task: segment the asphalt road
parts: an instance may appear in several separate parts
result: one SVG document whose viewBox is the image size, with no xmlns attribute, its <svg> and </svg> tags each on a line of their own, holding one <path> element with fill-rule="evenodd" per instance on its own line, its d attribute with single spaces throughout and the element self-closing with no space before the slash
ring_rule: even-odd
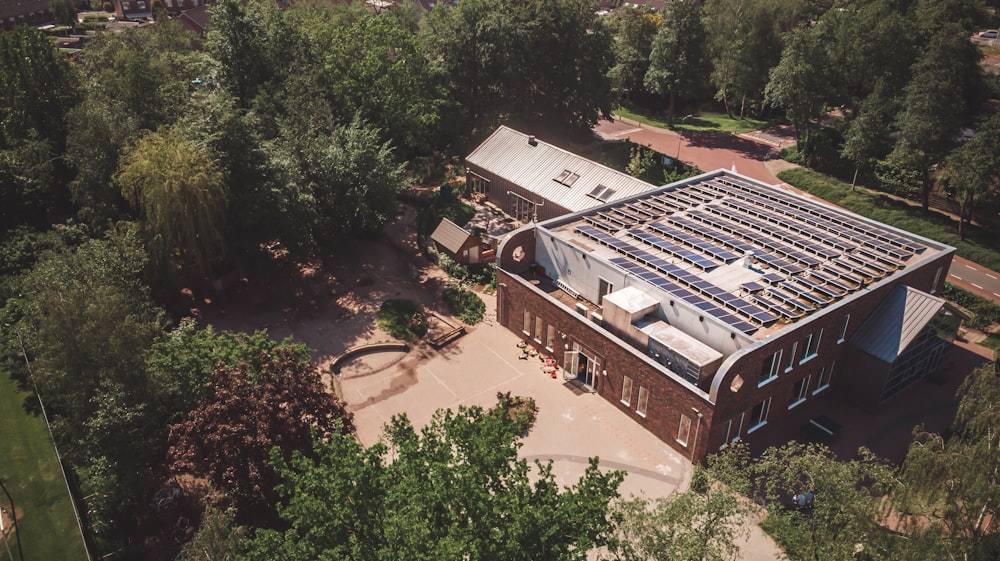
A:
<svg viewBox="0 0 1000 561">
<path fill-rule="evenodd" d="M 610 139 L 627 139 L 652 148 L 670 157 L 677 157 L 706 171 L 710 171 L 722 168 L 731 169 L 754 179 L 794 191 L 798 191 L 779 180 L 776 175 L 784 163 L 776 157 L 777 143 L 783 142 L 782 137 L 763 131 L 755 131 L 737 136 L 729 134 L 707 133 L 679 135 L 675 132 L 616 119 L 615 121 L 603 121 L 593 130 L 602 137 Z M 1000 273 L 956 256 L 948 272 L 948 282 L 1000 304 Z"/>
</svg>

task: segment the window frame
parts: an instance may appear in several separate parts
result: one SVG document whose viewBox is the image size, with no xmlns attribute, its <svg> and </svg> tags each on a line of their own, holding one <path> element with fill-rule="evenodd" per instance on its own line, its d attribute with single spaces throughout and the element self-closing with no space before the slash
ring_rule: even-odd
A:
<svg viewBox="0 0 1000 561">
<path fill-rule="evenodd" d="M 685 414 L 681 414 L 680 417 L 677 433 L 675 440 L 684 447 L 688 447 L 688 440 L 690 436 L 692 419 Z"/>
<path fill-rule="evenodd" d="M 522 333 L 527 337 L 530 338 L 532 325 L 533 315 L 526 307 L 523 311 Z"/>
<path fill-rule="evenodd" d="M 798 341 L 793 341 L 787 361 L 784 371 L 787 372 L 791 371 L 795 366 L 797 350 L 798 345 Z"/>
<path fill-rule="evenodd" d="M 645 386 L 640 386 L 637 401 L 636 413 L 645 418 L 647 414 L 649 391 Z"/>
<path fill-rule="evenodd" d="M 799 363 L 802 364 L 812 359 L 818 355 L 818 353 L 824 329 L 820 328 L 819 330 L 811 332 L 807 338 L 803 356 Z M 815 340 L 815 345 L 812 344 Z"/>
<path fill-rule="evenodd" d="M 623 379 L 622 392 L 620 402 L 626 406 L 631 407 L 631 396 L 633 385 L 632 378 L 628 376 L 624 376 Z"/>
<path fill-rule="evenodd" d="M 851 314 L 849 313 L 844 316 L 844 318 L 842 322 L 840 334 L 837 343 L 839 344 L 844 342 L 846 338 L 846 334 L 848 329 L 851 316 Z"/>
<path fill-rule="evenodd" d="M 552 324 L 547 325 L 546 334 L 545 347 L 548 351 L 552 352 L 554 350 L 555 340 L 555 328 Z"/>
<path fill-rule="evenodd" d="M 810 387 L 811 375 L 808 375 L 798 381 L 793 386 L 793 394 L 787 409 L 790 410 L 805 402 L 810 393 L 809 389 Z"/>
<path fill-rule="evenodd" d="M 764 374 L 764 368 L 761 369 L 761 376 L 758 381 L 758 387 L 762 386 L 776 379 L 781 369 L 783 349 L 778 349 L 770 358 L 770 365 L 765 361 L 764 365 L 767 366 L 768 375 L 765 379 Z"/>
<path fill-rule="evenodd" d="M 815 395 L 829 388 L 836 361 L 832 361 L 823 367 L 817 377 L 817 385 L 811 394 Z"/>
<path fill-rule="evenodd" d="M 751 423 L 756 423 L 747 430 L 747 435 L 763 427 L 768 423 L 767 419 L 771 405 L 772 397 L 768 397 L 754 406 L 751 411 Z M 760 407 L 760 414 L 755 414 L 758 410 Z"/>
<path fill-rule="evenodd" d="M 544 334 L 544 328 L 545 324 L 542 318 L 536 315 L 534 318 L 534 324 L 533 339 L 538 345 L 542 345 L 542 338 Z"/>
</svg>

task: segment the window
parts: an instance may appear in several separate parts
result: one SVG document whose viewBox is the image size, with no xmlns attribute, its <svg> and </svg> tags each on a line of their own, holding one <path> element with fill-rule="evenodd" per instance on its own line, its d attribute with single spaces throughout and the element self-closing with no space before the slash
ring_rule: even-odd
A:
<svg viewBox="0 0 1000 561">
<path fill-rule="evenodd" d="M 687 446 L 689 435 L 690 437 L 691 418 L 683 414 L 681 414 L 676 440 L 683 446 Z"/>
<path fill-rule="evenodd" d="M 140 10 L 144 10 L 146 7 L 145 1 L 140 0 L 140 1 L 137 2 L 138 7 Z"/>
<path fill-rule="evenodd" d="M 121 3 L 123 11 L 126 11 L 130 9 L 130 3 L 124 1 Z"/>
<path fill-rule="evenodd" d="M 174 6 L 173 0 L 165 0 L 165 3 L 168 8 L 173 8 Z"/>
<path fill-rule="evenodd" d="M 632 383 L 632 379 L 628 376 L 624 376 L 623 383 L 622 391 L 621 402 L 627 406 L 629 406 L 631 402 Z"/>
<path fill-rule="evenodd" d="M 835 363 L 833 362 L 827 365 L 820 371 L 817 382 L 817 386 L 813 393 L 814 395 L 829 387 Z"/>
<path fill-rule="evenodd" d="M 822 328 L 817 331 L 810 334 L 807 339 L 806 346 L 803 358 L 801 362 L 804 362 L 817 355 L 820 342 L 823 332 Z"/>
<path fill-rule="evenodd" d="M 597 304 L 602 306 L 603 298 L 604 296 L 611 293 L 613 290 L 613 284 L 603 278 L 599 278 L 599 287 Z"/>
<path fill-rule="evenodd" d="M 568 170 L 563 170 L 558 176 L 554 178 L 555 181 L 564 184 L 565 180 L 570 176 L 572 172 L 571 171 L 567 169 Z"/>
<path fill-rule="evenodd" d="M 644 417 L 646 416 L 646 412 L 648 400 L 648 390 L 644 387 L 640 387 L 638 395 L 637 407 L 636 412 L 640 415 Z"/>
<path fill-rule="evenodd" d="M 482 177 L 472 173 L 468 173 L 467 176 L 472 192 L 476 193 L 487 194 L 489 193 L 490 181 Z"/>
<path fill-rule="evenodd" d="M 935 294 L 939 285 L 942 276 L 943 268 L 939 267 L 936 272 L 935 278 L 932 286 L 929 294 Z"/>
<path fill-rule="evenodd" d="M 796 359 L 798 341 L 793 342 L 791 347 L 790 352 L 787 358 L 787 363 L 785 367 L 785 371 L 787 372 L 793 369 L 794 363 Z"/>
<path fill-rule="evenodd" d="M 554 326 L 550 325 L 547 328 L 545 344 L 546 348 L 550 351 L 552 351 L 554 347 L 555 335 L 555 331 Z"/>
<path fill-rule="evenodd" d="M 523 313 L 523 326 L 522 331 L 526 336 L 530 336 L 531 331 L 531 327 L 532 315 L 526 308 Z"/>
<path fill-rule="evenodd" d="M 780 349 L 773 355 L 764 361 L 761 372 L 759 382 L 760 385 L 770 381 L 776 377 L 781 366 L 782 351 Z"/>
<path fill-rule="evenodd" d="M 847 331 L 849 324 L 850 318 L 850 314 L 846 314 L 844 318 L 841 328 L 840 335 L 837 342 L 841 343 L 845 340 Z"/>
<path fill-rule="evenodd" d="M 791 409 L 805 401 L 809 387 L 810 376 L 807 376 L 795 383 L 788 408 Z"/>
<path fill-rule="evenodd" d="M 767 423 L 767 418 L 771 402 L 771 398 L 768 398 L 757 404 L 753 409 L 751 413 L 751 426 L 748 430 L 748 433 L 755 431 Z"/>
<path fill-rule="evenodd" d="M 731 443 L 738 442 L 740 439 L 745 412 L 741 412 L 728 420 L 726 424 L 726 435 L 722 445 L 720 446 L 720 450 L 726 448 Z"/>
<path fill-rule="evenodd" d="M 544 330 L 544 324 L 542 318 L 536 316 L 535 319 L 534 339 L 537 343 L 541 344 Z"/>
</svg>

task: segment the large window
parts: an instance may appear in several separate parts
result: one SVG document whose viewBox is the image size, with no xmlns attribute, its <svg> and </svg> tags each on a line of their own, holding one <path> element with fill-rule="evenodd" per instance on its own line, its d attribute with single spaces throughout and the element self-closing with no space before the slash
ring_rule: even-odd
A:
<svg viewBox="0 0 1000 561">
<path fill-rule="evenodd" d="M 638 399 L 636 412 L 640 415 L 645 417 L 646 415 L 648 399 L 648 390 L 644 387 L 640 387 L 638 395 Z"/>
<path fill-rule="evenodd" d="M 755 406 L 751 412 L 751 418 L 750 420 L 751 426 L 748 430 L 748 433 L 756 430 L 763 426 L 767 423 L 767 418 L 771 402 L 771 398 L 767 398 Z"/>
<path fill-rule="evenodd" d="M 819 374 L 816 388 L 813 393 L 816 394 L 829 387 L 830 382 L 835 364 L 836 363 L 832 362 L 822 368 Z"/>
<path fill-rule="evenodd" d="M 850 314 L 846 314 L 844 318 L 842 324 L 839 337 L 837 343 L 841 343 L 845 340 L 850 320 Z"/>
<path fill-rule="evenodd" d="M 676 438 L 677 442 L 686 447 L 687 445 L 690 434 L 691 422 L 691 418 L 683 414 L 681 414 Z"/>
<path fill-rule="evenodd" d="M 726 435 L 720 450 L 725 448 L 731 443 L 739 441 L 742 430 L 743 422 L 745 416 L 745 412 L 741 412 L 728 420 L 726 424 Z"/>
<path fill-rule="evenodd" d="M 807 376 L 794 384 L 792 394 L 788 408 L 792 409 L 806 400 L 809 387 L 810 376 Z"/>
<path fill-rule="evenodd" d="M 820 330 L 810 333 L 807 339 L 806 346 L 802 362 L 803 362 L 817 355 L 823 332 L 821 328 Z"/>
<path fill-rule="evenodd" d="M 779 349 L 770 357 L 764 361 L 760 375 L 759 384 L 763 384 L 773 379 L 777 376 L 781 366 L 782 351 Z"/>
<path fill-rule="evenodd" d="M 538 316 L 535 316 L 535 320 L 534 339 L 538 344 L 542 344 L 542 338 L 544 330 L 544 324 L 542 318 Z"/>
<path fill-rule="evenodd" d="M 555 334 L 555 329 L 553 325 L 548 325 L 546 333 L 545 346 L 547 350 L 551 352 L 554 348 Z"/>
<path fill-rule="evenodd" d="M 798 342 L 796 341 L 792 343 L 792 345 L 789 354 L 787 358 L 787 362 L 785 367 L 785 371 L 787 372 L 793 369 L 796 358 L 798 347 Z"/>
<path fill-rule="evenodd" d="M 467 178 L 472 192 L 477 193 L 488 194 L 489 192 L 490 181 L 473 173 L 468 173 Z"/>
<path fill-rule="evenodd" d="M 523 322 L 522 331 L 526 336 L 530 336 L 531 332 L 532 319 L 532 315 L 526 308 L 523 313 Z"/>
<path fill-rule="evenodd" d="M 624 376 L 623 383 L 622 391 L 621 402 L 627 406 L 629 406 L 631 402 L 632 384 L 632 380 L 629 376 Z"/>
</svg>

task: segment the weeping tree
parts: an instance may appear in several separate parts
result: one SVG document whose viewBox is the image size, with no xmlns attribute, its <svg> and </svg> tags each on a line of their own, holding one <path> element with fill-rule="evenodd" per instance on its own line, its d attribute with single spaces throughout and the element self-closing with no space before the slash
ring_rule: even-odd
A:
<svg viewBox="0 0 1000 561">
<path fill-rule="evenodd" d="M 136 212 L 144 234 L 154 269 L 169 281 L 185 277 L 189 278 L 209 272 L 212 262 L 224 254 L 224 235 L 228 203 L 227 187 L 220 165 L 208 150 L 188 139 L 176 128 L 167 128 L 143 137 L 120 164 L 114 180 Z"/>
</svg>

